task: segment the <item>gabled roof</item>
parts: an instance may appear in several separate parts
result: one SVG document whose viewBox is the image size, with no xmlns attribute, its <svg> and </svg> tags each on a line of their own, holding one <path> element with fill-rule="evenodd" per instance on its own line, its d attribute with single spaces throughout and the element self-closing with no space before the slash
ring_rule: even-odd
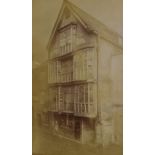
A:
<svg viewBox="0 0 155 155">
<path fill-rule="evenodd" d="M 99 35 L 101 37 L 110 42 L 119 47 L 122 47 L 120 40 L 122 40 L 122 37 L 117 33 L 111 30 L 105 25 L 87 13 L 76 6 L 72 3 L 67 0 L 64 0 L 63 4 L 62 5 L 57 19 L 52 32 L 49 40 L 48 47 L 49 48 L 53 39 L 59 23 L 63 15 L 63 12 L 66 7 L 70 10 L 73 15 L 83 26 L 87 30 Z"/>
</svg>

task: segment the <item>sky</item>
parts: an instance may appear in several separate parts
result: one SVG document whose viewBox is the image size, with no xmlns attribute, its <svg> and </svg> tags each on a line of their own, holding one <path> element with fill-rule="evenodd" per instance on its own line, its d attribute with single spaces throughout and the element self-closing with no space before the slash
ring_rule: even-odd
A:
<svg viewBox="0 0 155 155">
<path fill-rule="evenodd" d="M 32 56 L 33 64 L 39 64 L 47 60 L 47 49 L 46 49 L 49 38 L 54 24 L 56 20 L 62 4 L 64 0 L 32 0 Z M 91 15 L 96 18 L 107 26 L 114 31 L 115 31 L 121 35 L 123 35 L 123 0 L 68 0 L 73 3 L 77 6 Z"/>
</svg>

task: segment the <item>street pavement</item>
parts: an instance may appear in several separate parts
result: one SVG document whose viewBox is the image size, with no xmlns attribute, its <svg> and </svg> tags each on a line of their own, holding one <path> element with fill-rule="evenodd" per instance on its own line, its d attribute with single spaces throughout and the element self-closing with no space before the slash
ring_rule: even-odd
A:
<svg viewBox="0 0 155 155">
<path fill-rule="evenodd" d="M 34 126 L 36 127 L 33 127 L 32 146 L 32 154 L 35 155 L 121 155 L 123 154 L 122 149 L 122 147 L 114 145 L 104 148 L 103 146 L 86 144 L 82 144 L 68 140 L 64 138 L 53 135 L 51 131 L 46 127 L 40 127 Z"/>
</svg>

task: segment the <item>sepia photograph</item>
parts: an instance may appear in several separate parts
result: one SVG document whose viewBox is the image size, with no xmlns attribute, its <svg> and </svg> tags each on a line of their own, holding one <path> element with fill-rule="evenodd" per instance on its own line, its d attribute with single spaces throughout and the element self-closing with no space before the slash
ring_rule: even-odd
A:
<svg viewBox="0 0 155 155">
<path fill-rule="evenodd" d="M 0 133 L 0 155 L 110 155 L 155 155 L 154 143 L 155 135 L 155 109 L 155 74 L 154 70 L 155 62 L 155 45 L 154 47 L 155 38 L 154 1 L 150 0 L 59 0 L 8 0 L 6 1 L 0 1 L 0 69 L 0 120 L 1 124 Z"/>
<path fill-rule="evenodd" d="M 123 23 L 123 0 L 45 0 L 32 0 L 32 154 L 37 155 L 123 155 Z"/>
</svg>

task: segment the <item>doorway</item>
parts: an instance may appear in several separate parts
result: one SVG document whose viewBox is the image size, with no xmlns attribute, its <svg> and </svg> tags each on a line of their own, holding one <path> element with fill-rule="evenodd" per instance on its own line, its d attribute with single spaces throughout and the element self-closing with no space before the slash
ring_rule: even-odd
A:
<svg viewBox="0 0 155 155">
<path fill-rule="evenodd" d="M 78 119 L 76 120 L 75 121 L 75 139 L 80 140 L 81 134 L 81 121 L 82 120 Z"/>
</svg>

